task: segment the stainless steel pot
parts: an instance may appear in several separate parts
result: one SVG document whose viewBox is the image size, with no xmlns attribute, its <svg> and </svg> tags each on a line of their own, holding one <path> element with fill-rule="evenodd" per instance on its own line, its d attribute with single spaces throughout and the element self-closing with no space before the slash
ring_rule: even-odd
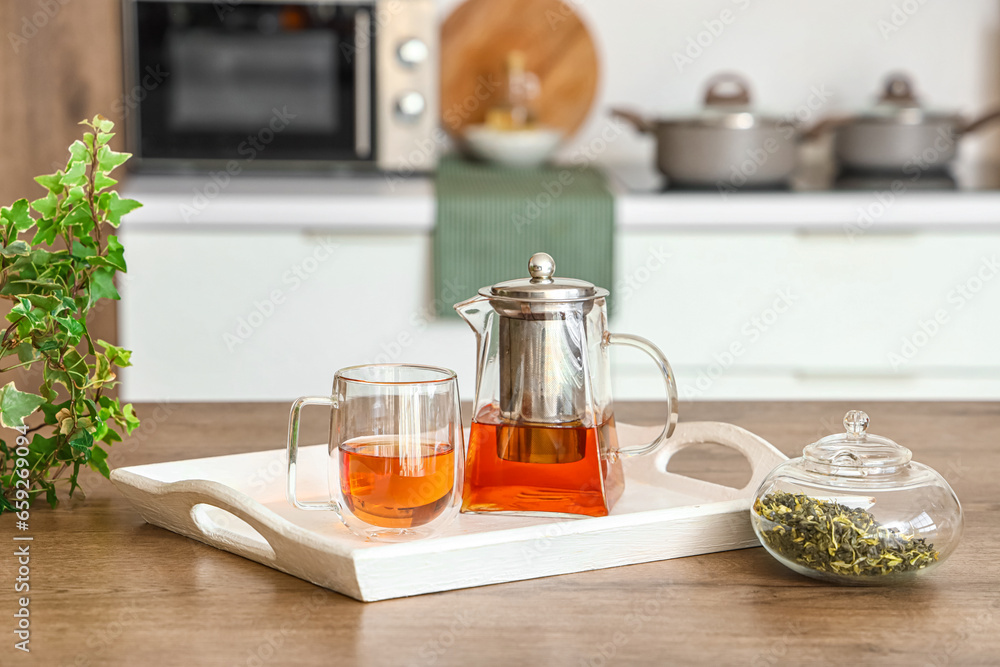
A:
<svg viewBox="0 0 1000 667">
<path fill-rule="evenodd" d="M 878 172 L 942 171 L 956 157 L 959 139 L 1000 118 L 1000 108 L 993 109 L 973 121 L 967 121 L 958 113 L 931 112 L 919 104 L 909 77 L 895 73 L 888 78 L 883 92 L 876 106 L 867 112 L 828 120 L 827 125 L 834 130 L 834 155 L 842 169 Z"/>
<path fill-rule="evenodd" d="M 642 132 L 653 135 L 657 141 L 657 167 L 669 180 L 671 185 L 691 187 L 760 187 L 780 185 L 787 182 L 796 164 L 798 141 L 804 137 L 794 121 L 758 113 L 751 109 L 749 87 L 739 75 L 719 74 L 708 82 L 703 109 L 700 113 L 688 117 L 648 119 L 633 111 L 617 108 L 610 110 L 613 116 L 626 120 Z"/>
</svg>

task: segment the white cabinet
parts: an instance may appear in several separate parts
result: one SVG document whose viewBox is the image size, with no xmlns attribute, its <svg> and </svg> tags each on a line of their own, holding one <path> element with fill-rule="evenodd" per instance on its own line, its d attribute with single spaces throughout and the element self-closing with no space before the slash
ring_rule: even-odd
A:
<svg viewBox="0 0 1000 667">
<path fill-rule="evenodd" d="M 625 235 L 621 244 L 618 272 L 636 283 L 637 274 L 649 278 L 635 290 L 625 291 L 617 327 L 654 338 L 675 365 L 683 397 L 852 398 L 926 396 L 946 398 L 1000 396 L 1000 347 L 995 343 L 1000 324 L 1000 234 L 984 232 L 869 233 L 853 239 L 844 234 L 757 230 L 740 232 L 652 233 Z M 625 367 L 631 381 L 651 392 L 657 385 L 639 365 Z M 653 251 L 671 256 L 661 270 L 642 272 Z"/>
<path fill-rule="evenodd" d="M 267 231 L 183 229 L 176 231 L 138 228 L 124 234 L 129 270 L 120 310 L 121 338 L 134 352 L 134 368 L 125 370 L 123 390 L 130 400 L 282 400 L 303 394 L 328 392 L 333 374 L 339 367 L 376 361 L 414 361 L 457 368 L 470 389 L 475 372 L 472 333 L 460 322 L 441 324 L 430 322 L 429 237 L 425 234 L 387 235 L 329 235 L 306 233 L 301 230 Z"/>
<path fill-rule="evenodd" d="M 925 231 L 848 237 L 839 233 L 803 233 L 792 230 L 688 231 L 625 231 L 618 235 L 613 330 L 646 336 L 660 346 L 674 365 L 683 398 L 878 398 L 911 397 L 967 398 L 1000 396 L 1000 276 L 996 276 L 1000 233 Z M 131 400 L 270 400 L 328 391 L 333 372 L 342 366 L 379 361 L 416 362 L 455 368 L 465 399 L 474 388 L 474 338 L 461 320 L 433 320 L 430 237 L 426 231 L 392 234 L 311 233 L 299 228 L 126 227 L 123 231 L 129 269 L 120 310 L 121 338 L 134 353 L 135 368 L 124 371 L 124 394 Z M 620 398 L 654 398 L 663 392 L 654 366 L 642 354 L 615 350 L 615 394 Z M 473 295 L 477 285 L 454 301 Z"/>
</svg>

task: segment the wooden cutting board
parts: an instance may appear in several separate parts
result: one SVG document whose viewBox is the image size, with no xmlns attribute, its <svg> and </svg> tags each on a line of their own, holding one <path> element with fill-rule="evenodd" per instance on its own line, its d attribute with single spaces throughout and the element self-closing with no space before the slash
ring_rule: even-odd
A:
<svg viewBox="0 0 1000 667">
<path fill-rule="evenodd" d="M 568 138 L 582 125 L 590 110 L 595 96 L 599 75 L 598 57 L 591 35 L 570 5 L 558 0 L 468 0 L 453 11 L 443 24 L 441 39 L 441 110 L 443 127 L 454 136 L 459 136 L 467 125 L 482 123 L 488 109 L 502 99 L 506 57 L 512 51 L 521 51 L 525 56 L 526 68 L 540 78 L 540 93 L 535 103 L 540 123 L 562 130 Z"/>
</svg>

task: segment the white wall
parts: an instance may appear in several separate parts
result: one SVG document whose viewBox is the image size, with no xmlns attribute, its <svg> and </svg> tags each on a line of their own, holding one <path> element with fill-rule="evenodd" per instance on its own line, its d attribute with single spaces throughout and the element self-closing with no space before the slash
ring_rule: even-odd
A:
<svg viewBox="0 0 1000 667">
<path fill-rule="evenodd" d="M 886 72 L 903 68 L 911 73 L 926 104 L 948 110 L 957 109 L 972 114 L 1000 100 L 1000 3 L 995 0 L 838 0 L 832 3 L 795 0 L 566 0 L 584 18 L 596 40 L 603 68 L 598 98 L 586 125 L 565 151 L 570 153 L 599 134 L 607 121 L 606 110 L 613 104 L 629 104 L 648 110 L 683 112 L 699 106 L 705 80 L 717 71 L 737 70 L 750 79 L 759 108 L 779 113 L 793 111 L 805 102 L 811 86 L 823 85 L 833 94 L 828 109 L 855 109 L 870 104 Z M 610 145 L 601 159 L 607 162 L 642 162 L 652 160 L 652 140 L 628 132 Z M 962 145 L 965 159 L 1000 154 L 1000 131 L 994 130 Z M 703 31 L 702 41 L 709 44 L 692 64 L 679 68 L 674 59 Z M 733 13 L 731 22 L 709 41 L 705 23 L 717 20 L 725 9 Z M 438 0 L 443 19 L 461 0 Z"/>
</svg>

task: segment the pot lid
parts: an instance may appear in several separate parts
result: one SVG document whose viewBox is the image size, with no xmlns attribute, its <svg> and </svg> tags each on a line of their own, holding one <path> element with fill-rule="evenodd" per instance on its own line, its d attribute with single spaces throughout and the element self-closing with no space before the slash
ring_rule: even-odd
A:
<svg viewBox="0 0 1000 667">
<path fill-rule="evenodd" d="M 876 469 L 890 469 L 905 465 L 912 459 L 910 450 L 885 437 L 867 433 L 867 429 L 870 421 L 866 413 L 859 410 L 850 410 L 844 417 L 845 433 L 831 435 L 805 447 L 803 451 L 804 457 L 811 462 L 836 468 L 865 470 Z"/>
<path fill-rule="evenodd" d="M 583 280 L 554 277 L 555 269 L 555 260 L 544 251 L 532 255 L 528 263 L 528 270 L 530 277 L 501 282 L 483 290 L 484 295 L 522 300 L 541 301 L 568 301 L 593 298 L 607 295 L 607 291 Z"/>
<path fill-rule="evenodd" d="M 907 124 L 918 124 L 922 122 L 958 119 L 958 114 L 933 111 L 922 106 L 910 78 L 904 73 L 893 73 L 888 76 L 885 82 L 883 90 L 875 106 L 861 116 L 868 120 Z"/>
<path fill-rule="evenodd" d="M 722 73 L 714 76 L 707 81 L 703 107 L 692 115 L 660 118 L 657 122 L 663 124 L 679 124 L 737 129 L 744 129 L 759 126 L 772 126 L 784 122 L 781 118 L 755 111 L 752 106 L 750 88 L 743 76 L 733 73 Z"/>
</svg>

